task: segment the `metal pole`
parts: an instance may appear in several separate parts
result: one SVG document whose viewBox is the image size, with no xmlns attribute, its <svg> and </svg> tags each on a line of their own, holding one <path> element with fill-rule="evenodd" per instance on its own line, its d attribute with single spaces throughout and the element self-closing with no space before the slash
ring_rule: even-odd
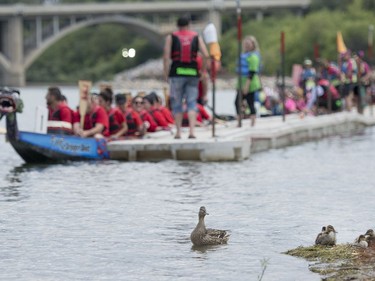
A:
<svg viewBox="0 0 375 281">
<path fill-rule="evenodd" d="M 216 117 L 215 108 L 215 102 L 216 104 L 215 95 L 216 87 L 215 83 L 216 77 L 216 71 L 215 60 L 213 56 L 211 56 L 211 72 L 212 90 L 212 104 L 213 102 L 212 111 L 212 115 L 213 113 L 212 120 L 212 137 L 215 137 L 215 115 Z"/>
<path fill-rule="evenodd" d="M 242 66 L 241 63 L 242 43 L 242 22 L 241 13 L 240 0 L 236 0 L 237 6 L 237 29 L 238 49 L 238 94 L 237 104 L 238 110 L 238 127 L 242 127 L 242 99 L 243 101 L 242 92 L 242 81 L 241 70 Z"/>
<path fill-rule="evenodd" d="M 368 34 L 368 61 L 372 68 L 373 65 L 373 41 L 374 25 L 369 25 Z M 370 101 L 369 99 L 370 113 L 372 117 L 373 115 L 373 97 L 374 83 L 372 78 L 370 81 Z"/>
<path fill-rule="evenodd" d="M 284 123 L 285 121 L 285 36 L 284 31 L 282 31 L 280 40 L 281 40 L 280 44 L 281 62 L 281 80 L 282 78 L 281 87 L 281 96 L 283 108 L 282 119 Z"/>
</svg>

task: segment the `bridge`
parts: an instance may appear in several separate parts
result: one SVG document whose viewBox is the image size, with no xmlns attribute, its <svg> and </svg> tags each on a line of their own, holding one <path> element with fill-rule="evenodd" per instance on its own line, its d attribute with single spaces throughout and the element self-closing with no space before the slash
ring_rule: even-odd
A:
<svg viewBox="0 0 375 281">
<path fill-rule="evenodd" d="M 177 17 L 187 13 L 191 15 L 193 28 L 199 31 L 209 22 L 213 22 L 221 34 L 221 17 L 223 13 L 229 13 L 235 16 L 236 10 L 236 1 L 210 0 L 208 1 L 143 2 L 125 3 L 62 4 L 50 5 L 25 5 L 21 4 L 11 5 L 0 5 L 0 85 L 17 86 L 25 86 L 25 73 L 35 60 L 47 49 L 59 40 L 71 33 L 85 27 L 107 23 L 116 23 L 121 24 L 147 38 L 158 48 L 162 48 L 165 34 L 174 30 Z M 258 20 L 262 19 L 264 14 L 281 9 L 294 9 L 298 14 L 302 14 L 305 9 L 309 7 L 311 0 L 241 0 L 241 10 L 252 15 Z"/>
</svg>

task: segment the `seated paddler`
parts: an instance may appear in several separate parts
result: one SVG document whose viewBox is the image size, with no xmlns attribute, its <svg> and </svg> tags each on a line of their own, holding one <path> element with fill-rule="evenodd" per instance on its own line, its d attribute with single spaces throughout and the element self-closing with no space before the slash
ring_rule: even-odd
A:
<svg viewBox="0 0 375 281">
<path fill-rule="evenodd" d="M 69 135 L 73 134 L 72 125 L 72 118 L 73 118 L 71 110 L 67 105 L 67 104 L 63 102 L 63 97 L 59 88 L 57 87 L 49 87 L 46 96 L 46 101 L 48 110 L 48 114 L 47 133 L 50 134 L 58 134 Z"/>
<path fill-rule="evenodd" d="M 105 109 L 101 106 L 95 103 L 92 98 L 88 99 L 86 114 L 85 114 L 83 122 L 83 129 L 81 126 L 81 117 L 78 109 L 74 114 L 73 121 L 73 126 L 75 130 L 75 134 L 84 137 L 93 137 L 98 138 L 109 137 L 109 118 L 107 113 Z"/>
</svg>

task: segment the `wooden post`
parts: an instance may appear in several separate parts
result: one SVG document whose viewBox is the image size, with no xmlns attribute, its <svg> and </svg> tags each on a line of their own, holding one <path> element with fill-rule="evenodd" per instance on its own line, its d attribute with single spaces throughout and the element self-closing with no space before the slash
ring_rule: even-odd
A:
<svg viewBox="0 0 375 281">
<path fill-rule="evenodd" d="M 215 83 L 216 77 L 216 69 L 215 60 L 213 56 L 211 58 L 211 73 L 212 91 L 212 115 L 213 113 L 212 120 L 212 137 L 215 137 L 215 122 L 216 122 L 215 118 L 216 114 L 215 109 L 216 97 L 215 99 L 216 93 L 216 87 Z"/>
<path fill-rule="evenodd" d="M 237 6 L 237 30 L 238 50 L 238 98 L 237 102 L 238 112 L 238 127 L 242 127 L 242 99 L 243 101 L 242 92 L 242 86 L 241 63 L 242 43 L 242 22 L 241 11 L 240 0 L 236 0 Z"/>
<path fill-rule="evenodd" d="M 368 61 L 371 66 L 373 66 L 374 65 L 373 60 L 373 39 L 374 29 L 374 25 L 369 25 L 368 36 Z M 373 79 L 370 79 L 370 96 L 369 101 L 370 111 L 370 115 L 373 116 L 373 104 L 374 86 L 375 88 Z"/>
<path fill-rule="evenodd" d="M 87 110 L 89 99 L 90 90 L 93 82 L 84 80 L 79 80 L 78 85 L 79 83 L 79 94 L 80 96 L 79 103 L 80 123 L 81 129 L 84 129 L 84 123 L 85 117 Z"/>
<path fill-rule="evenodd" d="M 284 31 L 281 32 L 280 45 L 281 63 L 281 77 L 282 81 L 281 84 L 281 96 L 283 108 L 282 119 L 284 123 L 285 121 L 285 79 L 285 35 Z"/>
</svg>

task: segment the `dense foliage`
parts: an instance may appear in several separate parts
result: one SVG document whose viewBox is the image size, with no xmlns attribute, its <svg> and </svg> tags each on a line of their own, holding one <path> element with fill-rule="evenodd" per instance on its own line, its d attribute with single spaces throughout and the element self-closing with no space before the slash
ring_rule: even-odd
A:
<svg viewBox="0 0 375 281">
<path fill-rule="evenodd" d="M 261 21 L 248 21 L 244 18 L 243 35 L 252 34 L 258 39 L 262 55 L 265 74 L 275 74 L 279 68 L 280 62 L 280 35 L 281 31 L 285 31 L 286 59 L 287 71 L 290 71 L 293 63 L 301 63 L 307 57 L 314 58 L 314 45 L 318 45 L 320 56 L 334 61 L 337 59 L 336 44 L 336 37 L 337 31 L 341 31 L 346 45 L 350 49 L 355 51 L 362 50 L 367 51 L 367 45 L 369 24 L 375 24 L 375 10 L 369 10 L 362 9 L 362 0 L 355 0 L 346 8 L 347 12 L 343 13 L 339 10 L 332 11 L 327 9 L 312 12 L 308 14 L 303 18 L 299 18 L 291 14 L 283 17 L 271 17 Z M 223 52 L 223 65 L 233 72 L 237 54 L 237 49 L 236 28 L 233 28 L 224 34 L 221 41 L 221 45 Z"/>
<path fill-rule="evenodd" d="M 150 59 L 161 56 L 161 51 L 156 48 L 145 39 L 127 30 L 124 25 L 114 24 L 104 24 L 83 29 L 63 38 L 46 51 L 30 68 L 27 72 L 27 80 L 41 82 L 72 82 L 80 79 L 99 80 L 111 79 L 114 74 L 133 67 Z M 136 56 L 133 58 L 122 58 L 122 48 L 132 48 L 136 49 Z"/>
</svg>

